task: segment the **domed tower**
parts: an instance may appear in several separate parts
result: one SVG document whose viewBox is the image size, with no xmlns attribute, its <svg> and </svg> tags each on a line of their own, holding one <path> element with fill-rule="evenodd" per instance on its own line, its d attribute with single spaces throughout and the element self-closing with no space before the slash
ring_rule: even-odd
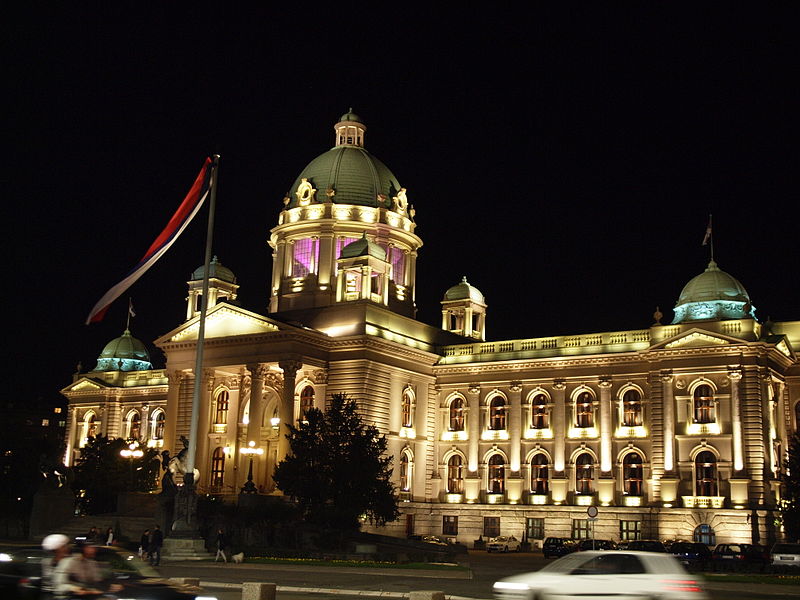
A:
<svg viewBox="0 0 800 600">
<path fill-rule="evenodd" d="M 748 294 L 743 285 L 736 279 L 720 269 L 715 261 L 711 260 L 704 272 L 691 279 L 684 287 L 674 309 L 675 315 L 672 324 L 685 323 L 695 321 L 738 319 L 755 318 L 755 309 L 752 305 Z"/>
<path fill-rule="evenodd" d="M 442 301 L 442 329 L 467 337 L 473 338 L 481 341 L 485 340 L 485 324 L 487 304 L 485 302 L 484 295 L 476 288 L 468 283 L 465 275 L 461 282 L 447 290 Z"/>
<path fill-rule="evenodd" d="M 209 299 L 208 308 L 212 307 L 222 300 L 232 301 L 236 300 L 238 287 L 236 278 L 231 270 L 221 264 L 215 255 L 209 266 Z M 186 319 L 189 320 L 200 314 L 203 283 L 205 271 L 203 264 L 193 272 L 191 280 L 187 282 L 188 286 L 187 308 Z"/>
<path fill-rule="evenodd" d="M 270 245 L 273 250 L 273 271 L 271 285 L 270 313 L 306 309 L 359 300 L 375 302 L 405 316 L 415 317 L 415 261 L 422 242 L 415 233 L 414 210 L 408 203 L 406 191 L 387 167 L 364 148 L 366 127 L 362 120 L 350 110 L 334 126 L 335 146 L 310 162 L 296 179 L 284 201 L 277 226 L 271 230 Z M 371 277 L 379 275 L 387 279 L 380 293 L 339 293 L 340 288 L 354 290 L 354 286 L 340 285 L 341 269 L 347 265 L 349 281 L 354 282 L 354 262 L 340 263 L 341 258 L 357 258 L 343 255 L 343 249 L 354 242 L 361 243 L 362 239 L 369 245 L 382 249 L 384 256 L 379 261 L 374 250 L 367 249 L 367 254 L 371 259 Z"/>
<path fill-rule="evenodd" d="M 105 346 L 99 357 L 94 371 L 142 371 L 152 369 L 149 352 L 141 341 L 133 337 L 129 329 L 126 329 L 120 337 L 114 339 Z"/>
</svg>

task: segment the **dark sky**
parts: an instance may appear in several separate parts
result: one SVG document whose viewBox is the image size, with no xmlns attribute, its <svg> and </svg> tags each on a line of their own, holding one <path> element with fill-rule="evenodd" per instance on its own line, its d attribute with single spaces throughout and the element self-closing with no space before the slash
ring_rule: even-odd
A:
<svg viewBox="0 0 800 600">
<path fill-rule="evenodd" d="M 89 308 L 138 260 L 181 201 L 208 153 L 222 154 L 215 252 L 238 276 L 244 307 L 265 313 L 272 259 L 266 242 L 288 187 L 307 163 L 333 145 L 333 124 L 351 105 L 367 124 L 366 148 L 388 165 L 409 193 L 424 246 L 419 253 L 417 288 L 419 319 L 437 325 L 442 293 L 464 275 L 487 296 L 489 339 L 518 338 L 648 327 L 657 304 L 668 318 L 683 284 L 706 267 L 708 251 L 700 245 L 710 212 L 714 214 L 716 261 L 746 286 L 761 319 L 800 320 L 798 255 L 798 52 L 794 13 L 733 12 L 728 5 L 689 8 L 663 4 L 553 12 L 512 13 L 493 3 L 454 12 L 422 12 L 404 4 L 368 9 L 348 2 L 320 10 L 305 2 L 278 12 L 266 8 L 235 12 L 198 3 L 134 9 L 73 3 L 66 9 L 41 8 L 10 16 L 3 25 L 6 153 L 4 162 L 5 302 L 11 333 L 3 347 L 6 367 L 14 372 L 12 393 L 57 396 L 79 361 L 91 368 L 103 345 L 124 330 L 127 299 L 118 300 L 101 325 L 83 326 Z M 204 212 L 166 256 L 130 290 L 137 313 L 133 333 L 149 344 L 157 367 L 164 359 L 149 342 L 183 322 L 187 278 L 203 260 Z"/>
</svg>

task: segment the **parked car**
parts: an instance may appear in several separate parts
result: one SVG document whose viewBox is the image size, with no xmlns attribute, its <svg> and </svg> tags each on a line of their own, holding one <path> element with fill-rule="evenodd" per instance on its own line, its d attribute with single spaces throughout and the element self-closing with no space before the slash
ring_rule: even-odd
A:
<svg viewBox="0 0 800 600">
<path fill-rule="evenodd" d="M 771 564 L 776 567 L 800 568 L 800 544 L 796 543 L 777 543 L 773 545 L 771 553 Z"/>
<path fill-rule="evenodd" d="M 715 568 L 721 570 L 762 570 L 770 561 L 770 556 L 765 547 L 758 544 L 718 544 L 712 553 L 712 563 Z"/>
<path fill-rule="evenodd" d="M 449 544 L 448 540 L 440 536 L 432 535 L 411 535 L 407 537 L 409 540 L 418 541 L 426 543 L 433 544 L 441 546 L 448 546 Z"/>
<path fill-rule="evenodd" d="M 617 545 L 614 541 L 598 539 L 594 540 L 590 539 L 584 539 L 580 541 L 577 549 L 581 551 L 592 550 L 617 550 Z"/>
<path fill-rule="evenodd" d="M 669 552 L 685 565 L 697 569 L 704 569 L 711 563 L 712 552 L 705 544 L 694 542 L 680 541 L 676 541 L 669 547 Z"/>
<path fill-rule="evenodd" d="M 569 538 L 548 537 L 544 541 L 542 548 L 544 557 L 546 558 L 555 557 L 561 557 L 577 550 L 577 542 Z"/>
<path fill-rule="evenodd" d="M 505 552 L 514 551 L 519 552 L 521 549 L 521 542 L 513 536 L 498 536 L 490 539 L 486 546 L 487 552 Z"/>
<path fill-rule="evenodd" d="M 703 599 L 707 598 L 699 582 L 692 578 L 681 564 L 671 555 L 646 552 L 622 551 L 591 551 L 569 554 L 547 565 L 538 571 L 509 577 L 496 582 L 493 588 L 495 600 L 526 600 L 543 597 L 579 598 L 607 596 L 657 598 L 668 600 Z"/>
<path fill-rule="evenodd" d="M 116 593 L 117 597 L 135 600 L 196 600 L 200 598 L 211 600 L 213 597 L 194 586 L 174 584 L 160 577 L 158 572 L 140 559 L 135 553 L 112 547 L 98 547 L 95 558 L 99 565 L 101 573 L 106 581 L 121 585 L 123 589 Z M 34 600 L 40 598 L 41 572 L 41 562 L 51 554 L 38 547 L 15 547 L 0 550 L 0 592 L 3 598 L 20 598 L 26 600 Z"/>
<path fill-rule="evenodd" d="M 666 549 L 661 541 L 655 540 L 633 540 L 628 542 L 627 550 L 631 550 L 649 552 L 656 552 L 667 553 Z"/>
</svg>

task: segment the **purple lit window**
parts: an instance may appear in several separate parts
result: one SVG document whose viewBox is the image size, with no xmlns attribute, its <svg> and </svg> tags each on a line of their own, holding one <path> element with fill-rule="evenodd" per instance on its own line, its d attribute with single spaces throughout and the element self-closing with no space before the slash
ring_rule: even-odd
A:
<svg viewBox="0 0 800 600">
<path fill-rule="evenodd" d="M 392 277 L 393 281 L 401 285 L 404 285 L 405 277 L 405 252 L 399 248 L 391 247 L 389 250 L 389 255 L 392 266 Z"/>
<path fill-rule="evenodd" d="M 352 242 L 356 241 L 356 238 L 343 237 L 339 237 L 337 240 L 336 254 L 337 258 L 341 256 L 341 252 L 344 247 Z"/>
<path fill-rule="evenodd" d="M 318 251 L 318 247 L 315 239 L 308 238 L 295 241 L 293 251 L 292 277 L 304 277 L 311 273 L 317 273 Z"/>
</svg>

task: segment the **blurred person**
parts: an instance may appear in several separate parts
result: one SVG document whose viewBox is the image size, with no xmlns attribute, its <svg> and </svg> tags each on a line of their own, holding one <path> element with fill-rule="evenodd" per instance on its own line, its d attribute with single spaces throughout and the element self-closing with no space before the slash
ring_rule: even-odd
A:
<svg viewBox="0 0 800 600">
<path fill-rule="evenodd" d="M 96 544 L 100 542 L 101 534 L 96 526 L 92 526 L 88 532 L 85 537 L 85 542 L 89 544 Z"/>
<path fill-rule="evenodd" d="M 149 559 L 150 565 L 159 567 L 161 555 L 161 548 L 163 544 L 163 535 L 159 525 L 155 525 L 153 530 L 150 535 L 148 545 Z"/>
<path fill-rule="evenodd" d="M 100 595 L 104 593 L 103 587 L 112 593 L 121 590 L 121 586 L 116 584 L 106 585 L 101 574 L 99 566 L 95 560 L 96 548 L 93 544 L 83 542 L 79 547 L 80 552 L 64 559 L 59 562 L 54 574 L 54 596 L 58 598 L 68 598 L 78 596 L 85 596 Z"/>
<path fill-rule="evenodd" d="M 217 552 L 215 558 L 216 563 L 221 556 L 226 564 L 228 560 L 224 551 L 225 545 L 225 538 L 223 528 L 219 528 L 217 534 L 216 542 Z"/>
<path fill-rule="evenodd" d="M 52 597 L 55 589 L 54 575 L 59 563 L 70 554 L 69 538 L 65 535 L 61 534 L 52 534 L 45 537 L 42 542 L 42 549 L 53 553 L 52 557 L 48 556 L 41 562 L 42 572 L 41 589 L 45 598 Z"/>
<path fill-rule="evenodd" d="M 139 555 L 143 560 L 148 559 L 148 553 L 150 534 L 150 530 L 146 529 L 143 533 L 140 540 Z"/>
<path fill-rule="evenodd" d="M 114 531 L 112 527 L 110 527 L 106 530 L 105 539 L 105 545 L 109 546 L 113 545 L 113 544 L 115 540 Z"/>
</svg>

